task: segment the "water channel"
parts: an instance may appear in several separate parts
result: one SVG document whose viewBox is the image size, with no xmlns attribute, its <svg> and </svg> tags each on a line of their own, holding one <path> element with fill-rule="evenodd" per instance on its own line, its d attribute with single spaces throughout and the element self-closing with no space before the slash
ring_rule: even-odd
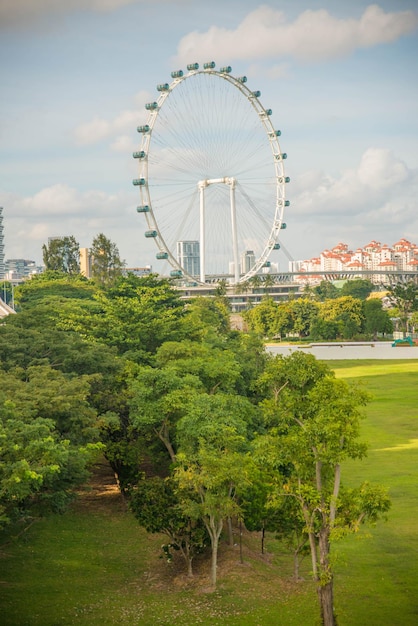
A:
<svg viewBox="0 0 418 626">
<path fill-rule="evenodd" d="M 267 344 L 267 350 L 274 354 L 281 354 L 287 356 L 296 351 L 301 351 L 312 354 L 318 359 L 322 360 L 375 359 L 387 360 L 392 359 L 418 359 L 418 346 L 414 346 L 392 347 L 392 342 L 374 342 L 366 343 L 343 342 L 339 343 L 324 343 L 300 345 L 278 344 Z"/>
</svg>

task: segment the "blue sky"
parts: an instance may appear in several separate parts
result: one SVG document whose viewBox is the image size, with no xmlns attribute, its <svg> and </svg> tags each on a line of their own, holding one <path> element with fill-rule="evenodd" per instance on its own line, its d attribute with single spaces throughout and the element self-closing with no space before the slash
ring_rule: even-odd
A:
<svg viewBox="0 0 418 626">
<path fill-rule="evenodd" d="M 283 131 L 279 144 L 288 155 L 285 172 L 292 178 L 286 193 L 292 204 L 286 211 L 282 243 L 292 259 L 307 259 L 342 241 L 355 249 L 374 239 L 390 245 L 404 237 L 418 244 L 418 83 L 415 72 L 418 55 L 418 3 L 414 0 L 382 0 L 375 5 L 361 0 L 286 0 L 261 3 L 249 0 L 66 0 L 0 0 L 0 204 L 3 208 L 6 258 L 27 258 L 42 262 L 41 248 L 49 236 L 74 235 L 81 247 L 88 247 L 100 231 L 114 241 L 129 266 L 151 265 L 158 271 L 153 243 L 144 238 L 144 223 L 136 211 L 138 192 L 131 184 L 137 173 L 132 151 L 140 142 L 135 127 L 146 119 L 144 104 L 156 98 L 156 84 L 170 81 L 170 70 L 184 68 L 189 62 L 214 60 L 218 66 L 230 64 L 235 75 L 245 74 L 252 89 L 261 89 L 263 104 L 273 110 L 272 122 Z M 287 258 L 283 253 L 279 259 L 281 269 L 287 269 Z"/>
</svg>

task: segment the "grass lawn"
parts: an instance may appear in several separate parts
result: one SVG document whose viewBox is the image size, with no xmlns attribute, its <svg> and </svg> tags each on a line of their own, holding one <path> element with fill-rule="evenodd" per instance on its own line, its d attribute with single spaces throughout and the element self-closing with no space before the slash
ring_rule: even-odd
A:
<svg viewBox="0 0 418 626">
<path fill-rule="evenodd" d="M 360 462 L 350 461 L 344 465 L 344 483 L 353 485 L 363 480 L 384 484 L 388 487 L 392 502 L 387 521 L 378 525 L 357 537 L 351 537 L 335 547 L 338 554 L 336 589 L 336 600 L 342 624 L 391 625 L 412 626 L 418 624 L 418 428 L 418 361 L 401 361 L 340 362 L 332 364 L 337 376 L 350 380 L 360 380 L 375 397 L 367 408 L 367 418 L 362 425 L 363 437 L 370 445 L 367 458 Z"/>
<path fill-rule="evenodd" d="M 196 575 L 192 582 L 185 579 L 181 562 L 170 565 L 158 557 L 164 537 L 146 535 L 127 510 L 103 470 L 92 487 L 68 513 L 39 521 L 18 538 L 9 535 L 0 548 L 0 625 L 5 626 L 57 626 L 66 625 L 101 626 L 125 624 L 135 626 L 218 624 L 229 626 L 317 626 L 318 612 L 315 590 L 309 579 L 309 561 L 304 562 L 304 582 L 296 583 L 291 580 L 291 559 L 272 536 L 267 541 L 267 555 L 260 555 L 258 535 L 244 534 L 244 563 L 240 564 L 238 547 L 222 546 L 219 567 L 219 586 L 216 593 L 208 593 L 209 571 L 207 562 L 196 562 Z M 388 485 L 393 504 L 387 521 L 335 544 L 336 568 L 335 592 L 339 626 L 415 626 L 418 622 L 418 561 L 416 557 L 418 526 L 418 361 L 346 361 L 331 363 L 339 377 L 362 381 L 374 396 L 363 424 L 363 437 L 370 442 L 370 453 L 364 461 L 346 463 L 343 470 L 343 482 L 355 485 L 364 479 Z"/>
</svg>

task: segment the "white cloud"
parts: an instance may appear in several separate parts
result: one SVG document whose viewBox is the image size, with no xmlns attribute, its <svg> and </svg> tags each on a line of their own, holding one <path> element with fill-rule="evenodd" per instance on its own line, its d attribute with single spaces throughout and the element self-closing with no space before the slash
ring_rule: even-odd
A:
<svg viewBox="0 0 418 626">
<path fill-rule="evenodd" d="M 75 133 L 76 141 L 81 145 L 85 145 L 95 143 L 105 138 L 110 134 L 112 125 L 109 121 L 95 117 L 92 121 L 82 124 L 76 128 Z"/>
<path fill-rule="evenodd" d="M 302 254 L 307 258 L 318 255 L 324 248 L 334 246 L 340 241 L 344 241 L 354 248 L 363 245 L 372 239 L 391 244 L 401 237 L 409 238 L 418 244 L 418 215 L 416 209 L 416 198 L 418 194 L 418 171 L 411 169 L 390 150 L 379 148 L 369 148 L 361 157 L 358 165 L 354 168 L 345 170 L 337 177 L 332 177 L 322 172 L 314 171 L 306 172 L 292 181 L 288 191 L 291 203 L 285 218 L 290 230 L 286 232 L 285 243 L 297 257 Z"/>
<path fill-rule="evenodd" d="M 140 239 L 143 230 L 138 222 L 135 210 L 135 198 L 127 191 L 109 194 L 99 190 L 90 190 L 83 192 L 63 184 L 57 184 L 40 190 L 32 196 L 22 197 L 16 194 L 1 194 L 0 202 L 5 208 L 3 214 L 6 258 L 31 258 L 40 263 L 42 245 L 47 242 L 47 237 L 73 235 L 82 247 L 88 247 L 93 239 L 98 233 L 103 232 L 120 246 L 121 256 L 125 254 L 123 244 L 130 239 Z M 128 249 L 131 245 L 126 243 Z"/>
<path fill-rule="evenodd" d="M 152 99 L 149 93 L 145 91 L 141 91 L 133 97 L 137 108 L 132 110 L 124 110 L 112 119 L 108 120 L 97 117 L 90 121 L 82 124 L 77 127 L 74 132 L 76 142 L 80 145 L 88 145 L 96 143 L 105 139 L 130 132 L 131 133 L 135 131 L 137 125 L 145 123 L 147 117 L 147 113 L 145 109 L 145 103 Z M 118 150 L 118 146 L 114 149 Z"/>
<path fill-rule="evenodd" d="M 285 63 L 276 64 L 269 67 L 266 67 L 262 65 L 253 63 L 249 65 L 246 75 L 250 78 L 257 78 L 264 77 L 270 80 L 276 80 L 280 78 L 287 78 L 289 74 L 289 64 Z"/>
<path fill-rule="evenodd" d="M 362 156 L 357 168 L 344 170 L 340 176 L 335 178 L 320 172 L 309 171 L 304 174 L 295 181 L 294 190 L 296 197 L 296 210 L 301 213 L 307 213 L 314 209 L 320 214 L 333 214 L 337 213 L 350 215 L 363 214 L 365 205 L 372 209 L 379 206 L 383 206 L 390 197 L 399 198 L 400 201 L 415 188 L 418 181 L 417 173 L 408 169 L 407 165 L 399 159 L 388 149 L 374 148 L 369 148 Z M 409 180 L 409 185 L 403 184 Z"/>
<path fill-rule="evenodd" d="M 3 28 L 12 25 L 24 25 L 49 15 L 65 14 L 80 10 L 85 11 L 96 11 L 101 12 L 114 10 L 126 5 L 142 1 L 140 0 L 39 0 L 1 0 L 0 7 L 0 23 Z"/>
<path fill-rule="evenodd" d="M 99 212 L 102 216 L 108 210 L 112 211 L 114 207 L 117 196 L 113 195 L 108 195 L 101 191 L 93 191 L 81 192 L 67 185 L 59 183 L 41 190 L 32 196 L 24 198 L 19 201 L 20 207 L 17 214 L 26 214 L 32 217 L 39 217 L 43 219 L 48 217 L 85 215 L 87 211 Z"/>
<path fill-rule="evenodd" d="M 350 18 L 342 19 L 333 16 L 324 9 L 303 11 L 292 23 L 287 22 L 284 13 L 264 4 L 247 15 L 234 31 L 221 27 L 213 26 L 203 33 L 194 31 L 183 37 L 179 44 L 177 58 L 178 62 L 187 62 L 193 57 L 210 58 L 216 54 L 217 58 L 232 60 L 237 59 L 251 60 L 264 58 L 291 57 L 308 62 L 345 56 L 360 48 L 365 48 L 393 41 L 414 31 L 418 24 L 418 14 L 412 11 L 386 13 L 377 5 L 369 5 L 358 20 Z"/>
<path fill-rule="evenodd" d="M 138 144 L 133 141 L 132 137 L 125 135 L 121 135 L 116 138 L 110 146 L 113 151 L 125 154 L 129 154 L 129 153 L 134 151 L 134 150 L 138 149 Z"/>
</svg>

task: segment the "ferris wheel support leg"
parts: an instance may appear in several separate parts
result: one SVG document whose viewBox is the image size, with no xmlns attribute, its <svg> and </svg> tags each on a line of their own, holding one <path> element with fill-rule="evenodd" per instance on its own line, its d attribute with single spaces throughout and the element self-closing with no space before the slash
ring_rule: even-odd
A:
<svg viewBox="0 0 418 626">
<path fill-rule="evenodd" d="M 205 283 L 205 201 L 204 190 L 206 185 L 199 183 L 200 201 L 200 282 Z"/>
<path fill-rule="evenodd" d="M 237 230 L 236 215 L 235 194 L 235 190 L 236 182 L 235 178 L 230 178 L 228 182 L 230 186 L 230 197 L 231 219 L 232 238 L 234 261 L 234 274 L 235 276 L 234 281 L 236 285 L 239 282 L 240 274 L 239 260 L 238 243 Z"/>
</svg>

